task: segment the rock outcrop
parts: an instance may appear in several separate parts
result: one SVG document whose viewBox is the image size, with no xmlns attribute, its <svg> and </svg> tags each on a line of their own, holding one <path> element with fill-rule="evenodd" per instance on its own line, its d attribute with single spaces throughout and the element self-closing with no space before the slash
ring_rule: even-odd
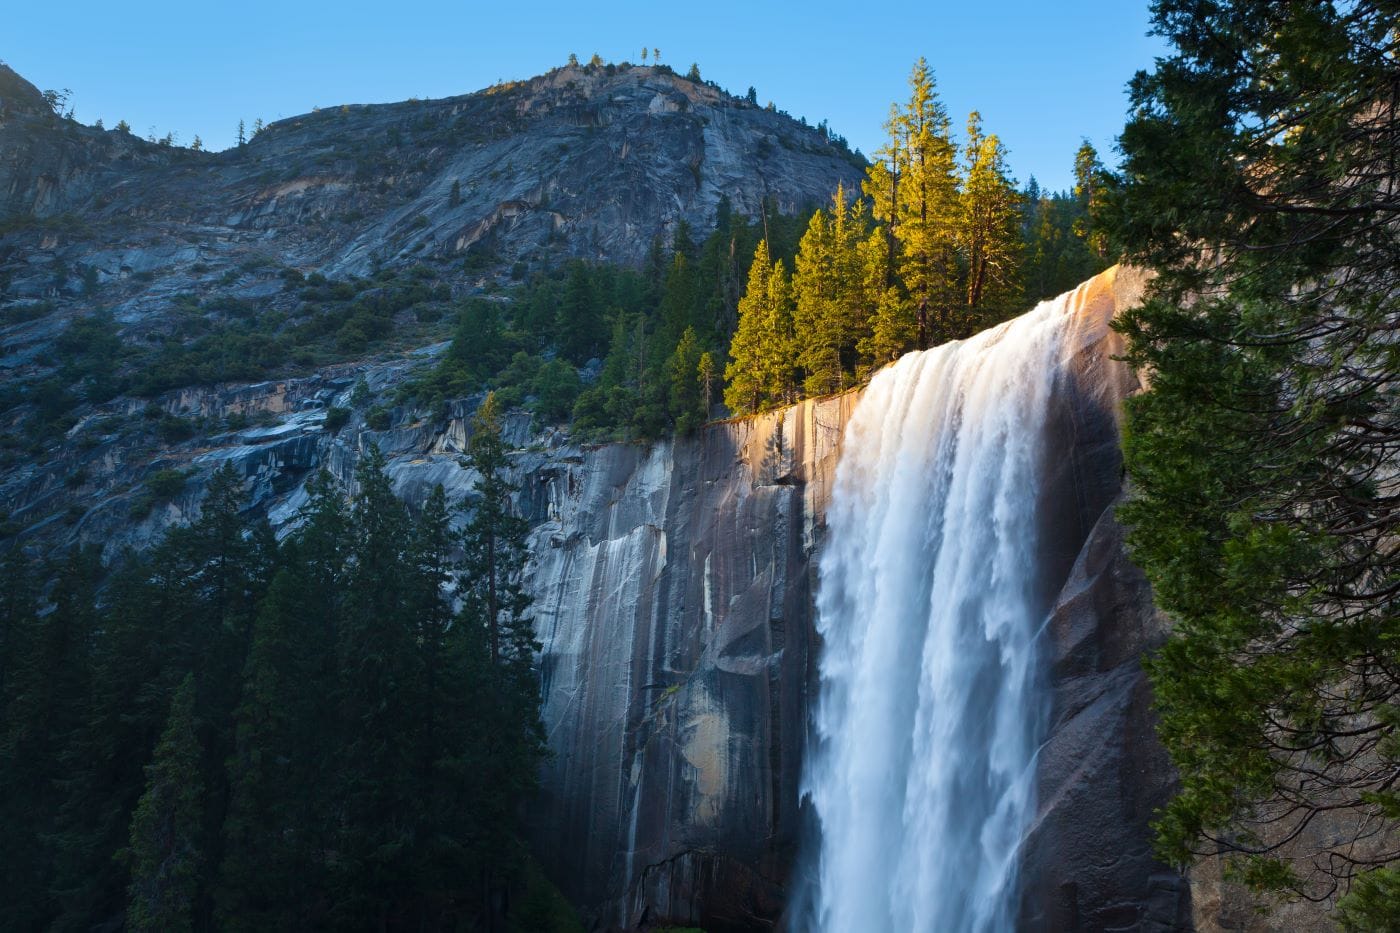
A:
<svg viewBox="0 0 1400 933">
<path fill-rule="evenodd" d="M 225 448 L 237 439 L 228 428 L 305 409 L 306 418 L 281 428 L 278 465 L 308 469 L 304 439 L 321 429 L 315 413 L 364 372 L 388 386 L 444 348 L 464 299 L 496 299 L 517 281 L 575 258 L 636 266 L 685 227 L 697 241 L 710 232 L 724 208 L 754 218 L 762 207 L 789 213 L 827 202 L 839 184 L 855 189 L 863 161 L 822 130 L 659 67 L 569 66 L 536 78 L 442 100 L 328 108 L 271 124 L 241 146 L 213 154 L 145 140 L 126 131 L 85 126 L 57 114 L 34 86 L 0 63 L 0 530 L 0 539 L 19 534 L 28 546 L 74 537 L 138 543 L 193 502 L 197 484 L 152 511 L 136 533 L 111 507 L 154 469 L 179 467 L 188 451 L 155 432 L 160 414 L 199 419 L 209 447 Z M 210 380 L 260 378 L 276 379 L 253 386 L 210 388 Z M 255 427 L 247 442 L 264 450 L 269 438 Z"/>
</svg>

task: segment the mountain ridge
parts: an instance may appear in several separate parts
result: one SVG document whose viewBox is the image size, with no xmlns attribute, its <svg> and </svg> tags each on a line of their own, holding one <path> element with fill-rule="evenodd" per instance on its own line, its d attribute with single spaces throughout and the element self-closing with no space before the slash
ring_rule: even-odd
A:
<svg viewBox="0 0 1400 933">
<path fill-rule="evenodd" d="M 540 254 L 639 264 L 655 236 L 670 234 L 682 220 L 693 229 L 707 228 L 724 196 L 738 212 L 755 215 L 766 196 L 787 213 L 826 201 L 837 182 L 857 183 L 862 160 L 820 130 L 660 67 L 566 66 L 540 76 L 447 98 L 382 104 L 348 104 L 274 121 L 242 145 L 215 153 L 149 142 L 124 132 L 86 127 L 48 111 L 35 87 L 7 68 L 0 75 L 0 219 L 12 236 L 30 234 L 29 246 L 52 250 L 85 238 L 70 223 L 60 239 L 34 242 L 33 234 L 52 233 L 66 215 L 81 213 L 91 239 L 104 232 L 122 240 L 160 239 L 162 222 L 203 227 L 205 236 L 247 245 L 259 236 L 282 240 L 288 264 L 334 275 L 367 273 L 377 265 L 457 258 L 490 249 L 503 259 L 537 261 Z M 94 256 L 101 283 L 121 276 L 125 265 L 106 254 Z M 45 290 L 9 267 L 11 298 Z"/>
</svg>

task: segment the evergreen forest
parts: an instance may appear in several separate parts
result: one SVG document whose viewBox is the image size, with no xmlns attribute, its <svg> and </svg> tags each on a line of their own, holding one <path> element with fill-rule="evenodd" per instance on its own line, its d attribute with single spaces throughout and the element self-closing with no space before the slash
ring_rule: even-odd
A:
<svg viewBox="0 0 1400 933">
<path fill-rule="evenodd" d="M 511 511 L 498 403 L 490 397 L 477 413 L 464 468 L 475 478 L 469 502 L 448 502 L 440 485 L 414 514 L 395 496 L 377 448 L 370 448 L 347 487 L 323 472 L 311 481 L 294 529 L 279 542 L 266 523 L 245 515 L 242 478 L 228 465 L 214 473 L 199 516 L 144 553 L 127 553 L 105 566 L 98 547 L 82 547 L 46 563 L 7 553 L 0 592 L 0 819 L 11 837 L 0 860 L 4 929 L 256 930 L 333 929 L 397 930 L 508 929 L 574 930 L 571 911 L 531 864 L 521 842 L 520 809 L 534 787 L 542 746 L 529 603 L 520 586 L 525 526 Z"/>
</svg>

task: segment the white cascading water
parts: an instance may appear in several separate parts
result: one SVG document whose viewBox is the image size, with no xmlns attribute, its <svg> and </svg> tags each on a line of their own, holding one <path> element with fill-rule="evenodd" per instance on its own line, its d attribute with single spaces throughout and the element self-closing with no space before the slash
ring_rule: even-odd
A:
<svg viewBox="0 0 1400 933">
<path fill-rule="evenodd" d="M 821 838 L 811 925 L 825 933 L 950 933 L 1010 930 L 1016 923 L 1018 850 L 1035 809 L 1034 762 L 1046 719 L 1038 646 L 1046 610 L 1037 594 L 1037 490 L 1048 401 L 1060 360 L 1062 336 L 1080 304 L 1082 288 L 968 340 L 909 355 L 874 376 L 846 429 L 830 505 L 817 600 L 817 627 L 824 640 L 813 748 L 805 785 L 819 818 Z"/>
</svg>

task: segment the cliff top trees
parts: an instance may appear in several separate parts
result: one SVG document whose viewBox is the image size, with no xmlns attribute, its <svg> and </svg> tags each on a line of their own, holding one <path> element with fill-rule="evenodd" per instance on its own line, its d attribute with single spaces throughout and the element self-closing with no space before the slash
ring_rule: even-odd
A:
<svg viewBox="0 0 1400 933">
<path fill-rule="evenodd" d="M 1020 309 L 1027 269 L 1040 298 L 1052 284 L 1068 288 L 1101 268 L 1081 245 L 1071 265 L 1062 255 L 1074 251 L 1066 241 L 1077 212 L 1054 213 L 1067 196 L 1031 199 L 1039 217 L 1028 218 L 1026 199 L 1016 190 L 999 137 L 983 133 L 979 114 L 971 113 L 962 150 L 956 147 L 927 62 L 920 58 L 911 73 L 908 103 L 891 108 L 889 142 L 868 169 L 862 196 L 850 200 L 839 186 L 830 207 L 813 214 L 799 243 L 791 281 L 792 337 L 787 341 L 773 339 L 773 286 L 782 279 L 756 262 L 730 350 L 726 403 L 736 414 L 757 410 L 791 398 L 789 388 L 776 389 L 772 373 L 781 371 L 808 396 L 829 393 L 855 385 L 908 350 L 962 338 Z M 1101 189 L 1103 168 L 1091 159 L 1089 179 Z"/>
<path fill-rule="evenodd" d="M 796 364 L 805 372 L 804 389 L 809 395 L 835 392 L 855 382 L 858 359 L 857 348 L 868 335 L 873 302 L 867 294 L 867 277 L 862 266 L 868 255 L 860 248 L 869 231 L 869 212 L 863 200 L 848 200 L 843 189 L 838 187 L 829 210 L 815 212 L 799 245 L 793 282 Z"/>
<path fill-rule="evenodd" d="M 1095 224 L 1094 218 L 1105 210 L 1105 200 L 1111 180 L 1093 146 L 1085 139 L 1076 153 L 1074 167 L 1075 184 L 1073 194 L 1081 213 L 1074 226 L 1074 233 L 1085 241 L 1092 254 L 1101 259 L 1108 256 L 1108 241 L 1106 233 Z"/>
<path fill-rule="evenodd" d="M 688 435 L 694 433 L 706 416 L 706 409 L 702 399 L 702 387 L 700 381 L 701 352 L 694 328 L 687 326 L 668 361 L 669 391 L 669 409 L 673 413 L 677 434 Z"/>
<path fill-rule="evenodd" d="M 1160 272 L 1152 299 L 1123 319 L 1132 362 L 1154 371 L 1152 390 L 1130 403 L 1127 454 L 1136 494 L 1122 515 L 1132 527 L 1131 545 L 1177 629 L 1152 666 L 1164 740 L 1181 773 L 1181 791 L 1157 823 L 1162 853 L 1181 864 L 1201 852 L 1230 852 L 1240 877 L 1261 889 L 1325 898 L 1356 888 L 1346 916 L 1356 929 L 1395 929 L 1400 904 L 1377 893 L 1395 889 L 1400 851 L 1400 576 L 1394 545 L 1400 524 L 1400 351 L 1400 234 L 1395 155 L 1400 149 L 1396 13 L 1394 3 L 1157 0 L 1155 24 L 1176 50 L 1132 83 L 1133 116 L 1122 137 L 1125 182 L 1112 201 L 1112 223 L 1130 258 Z"/>
</svg>

